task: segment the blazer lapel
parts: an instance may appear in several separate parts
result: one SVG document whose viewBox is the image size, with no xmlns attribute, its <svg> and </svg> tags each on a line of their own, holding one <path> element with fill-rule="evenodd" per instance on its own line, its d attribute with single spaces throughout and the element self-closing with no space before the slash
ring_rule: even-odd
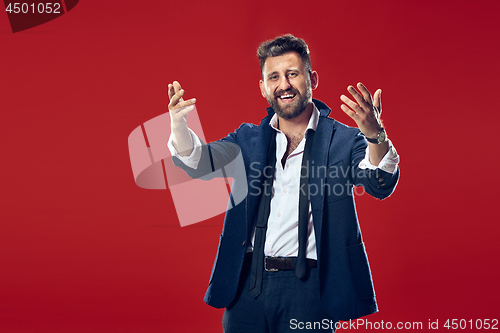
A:
<svg viewBox="0 0 500 333">
<path fill-rule="evenodd" d="M 266 116 L 258 127 L 257 135 L 253 149 L 253 157 L 251 160 L 247 177 L 249 186 L 246 205 L 246 213 L 247 235 L 251 235 L 254 225 L 255 215 L 259 202 L 264 170 L 267 165 L 267 156 L 270 142 L 274 129 L 268 124 L 272 116 Z"/>
<path fill-rule="evenodd" d="M 313 221 L 316 237 L 317 247 L 319 247 L 322 223 L 322 218 L 324 206 L 324 195 L 321 195 L 326 181 L 328 154 L 331 141 L 334 134 L 334 120 L 323 116 L 320 116 L 314 139 L 313 148 L 311 155 L 311 159 L 310 168 L 314 169 L 309 171 L 309 184 L 312 194 L 310 197 L 313 217 Z M 316 191 L 317 195 L 314 195 Z"/>
</svg>

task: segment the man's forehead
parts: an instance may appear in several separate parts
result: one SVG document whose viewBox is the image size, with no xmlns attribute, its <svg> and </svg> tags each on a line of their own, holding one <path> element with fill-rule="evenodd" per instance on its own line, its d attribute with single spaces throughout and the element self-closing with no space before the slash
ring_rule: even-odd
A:
<svg viewBox="0 0 500 333">
<path fill-rule="evenodd" d="M 267 73 L 282 70 L 286 70 L 295 69 L 302 70 L 304 65 L 301 57 L 295 52 L 289 52 L 282 55 L 273 57 L 268 57 L 265 62 L 263 69 L 263 73 Z"/>
</svg>

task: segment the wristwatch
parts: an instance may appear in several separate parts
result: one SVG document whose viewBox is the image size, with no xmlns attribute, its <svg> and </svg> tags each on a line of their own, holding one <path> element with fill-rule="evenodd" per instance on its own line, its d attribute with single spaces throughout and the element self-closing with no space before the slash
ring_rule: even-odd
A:
<svg viewBox="0 0 500 333">
<path fill-rule="evenodd" d="M 369 138 L 365 136 L 366 140 L 371 143 L 378 144 L 385 142 L 387 138 L 387 136 L 383 127 L 378 133 L 376 138 Z"/>
</svg>

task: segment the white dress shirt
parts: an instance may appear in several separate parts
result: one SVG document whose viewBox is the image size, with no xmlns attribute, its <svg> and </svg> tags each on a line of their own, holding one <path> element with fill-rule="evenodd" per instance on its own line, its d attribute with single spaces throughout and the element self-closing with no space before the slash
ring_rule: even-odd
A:
<svg viewBox="0 0 500 333">
<path fill-rule="evenodd" d="M 287 148 L 287 139 L 284 133 L 277 128 L 278 119 L 275 113 L 270 122 L 270 126 L 276 130 L 276 166 L 272 197 L 264 250 L 265 256 L 289 257 L 298 255 L 298 224 L 299 204 L 300 172 L 306 137 L 305 136 L 297 147 L 286 159 L 284 168 L 281 162 Z M 399 162 L 399 156 L 389 140 L 389 150 L 377 167 L 369 162 L 368 146 L 364 158 L 358 166 L 362 169 L 380 169 L 390 173 L 394 173 Z M 168 142 L 168 147 L 172 155 L 178 157 L 183 163 L 192 168 L 196 168 L 201 157 L 202 143 L 193 131 L 189 129 L 193 139 L 194 148 L 190 156 L 180 156 L 173 145 L 171 135 Z M 309 202 L 309 212 L 308 235 L 306 258 L 317 259 L 316 244 L 312 218 L 312 208 Z M 316 130 L 318 124 L 320 112 L 313 103 L 314 108 L 306 129 L 306 134 L 308 129 Z M 253 251 L 254 234 L 250 245 L 248 245 L 247 252 Z"/>
</svg>

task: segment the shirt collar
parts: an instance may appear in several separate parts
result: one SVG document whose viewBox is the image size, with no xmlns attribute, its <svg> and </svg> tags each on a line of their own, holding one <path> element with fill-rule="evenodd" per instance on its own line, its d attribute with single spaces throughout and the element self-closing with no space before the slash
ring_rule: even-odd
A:
<svg viewBox="0 0 500 333">
<path fill-rule="evenodd" d="M 313 108 L 313 110 L 306 129 L 305 131 L 305 135 L 307 135 L 307 131 L 310 129 L 316 131 L 319 120 L 320 113 L 315 104 L 313 103 L 312 102 Z M 271 119 L 269 123 L 271 127 L 280 132 L 282 132 L 277 128 L 278 118 L 276 112 Z"/>
</svg>

